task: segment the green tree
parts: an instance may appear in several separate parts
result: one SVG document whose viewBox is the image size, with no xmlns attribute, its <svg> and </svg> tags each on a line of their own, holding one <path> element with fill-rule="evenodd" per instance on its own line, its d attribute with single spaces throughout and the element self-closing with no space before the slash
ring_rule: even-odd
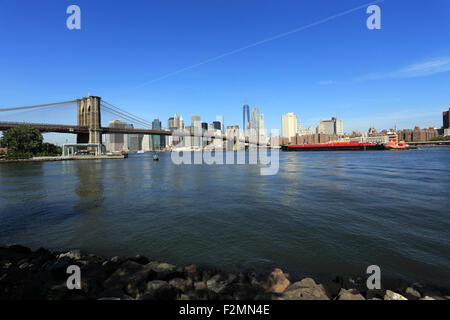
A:
<svg viewBox="0 0 450 320">
<path fill-rule="evenodd" d="M 37 130 L 25 125 L 20 125 L 10 129 L 5 132 L 0 140 L 0 146 L 8 148 L 8 158 L 25 158 L 29 157 L 33 154 L 37 154 L 41 150 L 43 141 L 43 137 L 41 133 Z"/>
<path fill-rule="evenodd" d="M 62 154 L 62 148 L 56 145 L 49 143 L 43 143 L 41 146 L 39 156 L 58 156 Z"/>
</svg>

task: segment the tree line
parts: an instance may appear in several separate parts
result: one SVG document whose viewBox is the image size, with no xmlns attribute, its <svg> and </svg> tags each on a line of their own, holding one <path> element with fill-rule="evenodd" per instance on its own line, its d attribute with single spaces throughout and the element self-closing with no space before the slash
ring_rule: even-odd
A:
<svg viewBox="0 0 450 320">
<path fill-rule="evenodd" d="M 0 139 L 0 148 L 7 148 L 7 153 L 0 151 L 0 158 L 13 159 L 28 159 L 34 156 L 40 157 L 49 156 L 58 156 L 62 154 L 62 148 L 53 144 L 44 142 L 43 139 L 42 133 L 38 130 L 26 125 L 19 125 L 4 132 L 2 137 Z"/>
</svg>

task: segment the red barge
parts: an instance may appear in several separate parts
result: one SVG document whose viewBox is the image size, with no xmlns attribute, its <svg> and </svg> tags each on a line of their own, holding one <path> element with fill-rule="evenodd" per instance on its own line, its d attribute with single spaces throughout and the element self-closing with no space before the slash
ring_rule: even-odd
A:
<svg viewBox="0 0 450 320">
<path fill-rule="evenodd" d="M 340 142 L 336 141 L 336 142 L 327 143 L 323 144 L 317 144 L 295 145 L 285 145 L 280 148 L 284 151 L 359 151 L 382 150 L 386 150 L 386 146 L 384 144 L 370 143 L 362 143 L 358 141 L 346 141 Z"/>
</svg>

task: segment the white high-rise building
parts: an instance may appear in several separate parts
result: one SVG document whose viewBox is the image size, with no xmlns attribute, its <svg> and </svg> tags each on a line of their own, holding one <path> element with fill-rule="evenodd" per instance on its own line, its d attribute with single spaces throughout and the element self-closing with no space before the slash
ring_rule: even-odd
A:
<svg viewBox="0 0 450 320">
<path fill-rule="evenodd" d="M 264 114 L 261 113 L 260 115 L 259 128 L 259 133 L 260 137 L 265 137 L 266 135 L 264 125 Z"/>
<path fill-rule="evenodd" d="M 287 113 L 286 115 L 282 115 L 282 137 L 286 138 L 290 138 L 296 136 L 297 130 L 297 117 L 294 113 L 290 112 L 292 113 Z"/>
</svg>

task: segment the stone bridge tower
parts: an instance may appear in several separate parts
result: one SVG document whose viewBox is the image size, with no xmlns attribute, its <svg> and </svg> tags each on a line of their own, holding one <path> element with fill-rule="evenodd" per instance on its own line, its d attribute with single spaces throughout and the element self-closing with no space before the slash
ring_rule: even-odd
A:
<svg viewBox="0 0 450 320">
<path fill-rule="evenodd" d="M 77 134 L 77 143 L 102 144 L 101 118 L 101 114 L 100 109 L 101 98 L 96 96 L 89 96 L 81 99 L 77 99 L 77 125 L 80 126 L 89 128 L 89 133 Z"/>
</svg>

